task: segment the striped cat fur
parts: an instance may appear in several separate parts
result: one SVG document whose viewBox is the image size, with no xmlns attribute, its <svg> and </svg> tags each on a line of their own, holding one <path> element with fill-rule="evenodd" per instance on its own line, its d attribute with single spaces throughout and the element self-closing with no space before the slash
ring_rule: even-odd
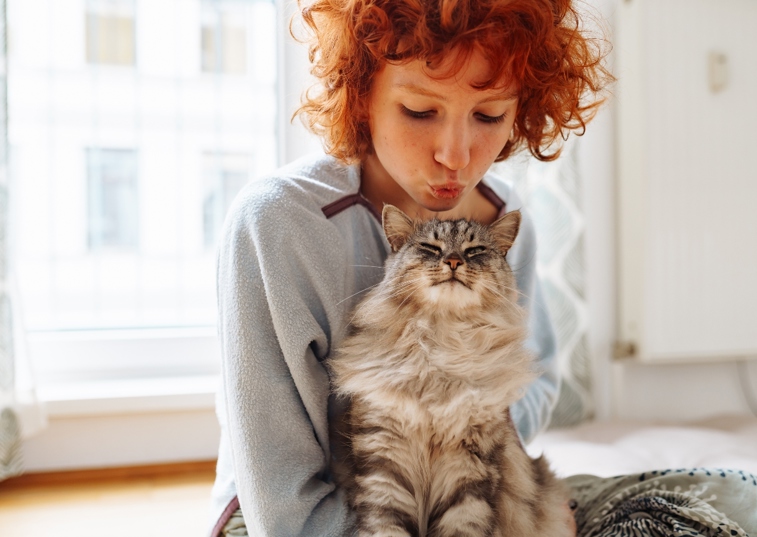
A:
<svg viewBox="0 0 757 537">
<path fill-rule="evenodd" d="M 519 211 L 510 212 L 488 227 L 467 220 L 415 222 L 396 207 L 385 206 L 382 225 L 393 251 L 386 263 L 385 279 L 367 295 L 355 310 L 350 335 L 328 364 L 336 397 L 348 402 L 346 415 L 332 427 L 333 473 L 338 483 L 346 489 L 351 507 L 356 513 L 359 536 L 468 537 L 559 537 L 571 535 L 566 515 L 567 491 L 542 458 L 532 460 L 524 451 L 509 415 L 509 406 L 518 399 L 536 375 L 533 358 L 525 348 L 525 312 L 518 306 L 515 279 L 504 258 L 518 233 L 521 217 Z"/>
</svg>

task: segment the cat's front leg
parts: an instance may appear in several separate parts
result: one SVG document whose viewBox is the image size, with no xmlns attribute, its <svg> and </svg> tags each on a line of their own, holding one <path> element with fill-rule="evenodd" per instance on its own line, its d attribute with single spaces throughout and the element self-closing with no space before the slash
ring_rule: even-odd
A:
<svg viewBox="0 0 757 537">
<path fill-rule="evenodd" d="M 359 537 L 418 537 L 418 510 L 416 501 L 413 495 L 401 482 L 396 473 L 387 468 L 373 468 L 370 473 L 356 476 L 355 483 L 354 507 L 357 513 L 358 527 Z"/>
<path fill-rule="evenodd" d="M 460 494 L 455 503 L 451 505 L 432 522 L 428 537 L 477 537 L 492 536 L 496 526 L 495 514 L 490 504 L 479 494 L 474 491 Z"/>
</svg>

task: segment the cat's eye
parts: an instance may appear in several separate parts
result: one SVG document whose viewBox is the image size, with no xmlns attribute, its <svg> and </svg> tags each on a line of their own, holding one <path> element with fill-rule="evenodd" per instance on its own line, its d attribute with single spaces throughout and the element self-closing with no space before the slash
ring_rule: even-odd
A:
<svg viewBox="0 0 757 537">
<path fill-rule="evenodd" d="M 428 243 L 420 243 L 419 246 L 421 249 L 426 251 L 435 255 L 441 255 L 442 251 L 443 250 L 439 247 Z"/>
<path fill-rule="evenodd" d="M 483 254 L 486 250 L 486 247 L 482 246 L 474 246 L 476 247 L 472 247 L 465 249 L 464 253 L 466 257 L 473 257 L 477 255 Z"/>
</svg>

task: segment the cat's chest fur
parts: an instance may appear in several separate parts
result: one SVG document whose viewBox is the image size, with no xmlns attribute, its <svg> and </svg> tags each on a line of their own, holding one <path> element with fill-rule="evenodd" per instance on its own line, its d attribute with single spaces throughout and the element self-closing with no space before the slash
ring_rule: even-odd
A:
<svg viewBox="0 0 757 537">
<path fill-rule="evenodd" d="M 422 437 L 437 445 L 458 445 L 462 442 L 477 444 L 481 435 L 501 427 L 508 418 L 507 408 L 519 394 L 513 387 L 520 384 L 525 374 L 522 363 L 503 353 L 500 347 L 490 348 L 491 332 L 498 332 L 498 327 L 474 326 L 470 322 L 456 323 L 435 323 L 420 319 L 409 323 L 398 337 L 395 346 L 384 351 L 383 359 L 375 360 L 382 365 L 375 370 L 366 370 L 362 376 L 353 380 L 363 388 L 355 394 L 361 400 L 362 412 L 365 417 L 375 416 L 377 422 L 386 427 L 386 416 L 391 416 L 395 433 L 401 436 Z"/>
<path fill-rule="evenodd" d="M 439 447 L 450 446 L 457 446 L 462 443 L 479 445 L 481 435 L 502 426 L 507 421 L 507 407 L 484 391 L 473 388 L 460 387 L 460 389 L 448 391 L 442 394 L 415 394 L 380 391 L 363 394 L 361 398 L 365 418 L 374 413 L 378 418 L 376 424 L 393 429 L 393 433 L 400 437 L 425 438 L 425 444 L 432 444 Z M 386 416 L 392 416 L 391 425 L 387 423 Z"/>
</svg>

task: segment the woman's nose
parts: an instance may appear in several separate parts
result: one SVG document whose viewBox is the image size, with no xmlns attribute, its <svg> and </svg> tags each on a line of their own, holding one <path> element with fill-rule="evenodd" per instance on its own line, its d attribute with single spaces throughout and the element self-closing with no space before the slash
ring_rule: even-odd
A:
<svg viewBox="0 0 757 537">
<path fill-rule="evenodd" d="M 454 123 L 450 122 L 443 130 L 440 134 L 435 152 L 435 160 L 450 170 L 460 170 L 465 168 L 470 161 L 470 136 L 467 128 L 464 123 Z"/>
</svg>

